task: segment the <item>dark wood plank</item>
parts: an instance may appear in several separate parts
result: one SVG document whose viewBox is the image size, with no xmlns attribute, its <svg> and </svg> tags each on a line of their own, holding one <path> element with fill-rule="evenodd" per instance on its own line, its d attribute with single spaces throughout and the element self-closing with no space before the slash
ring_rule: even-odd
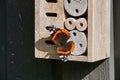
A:
<svg viewBox="0 0 120 80">
<path fill-rule="evenodd" d="M 6 59 L 6 51 L 4 50 L 6 50 L 5 46 L 6 42 L 5 37 L 6 39 L 6 32 L 5 34 L 6 24 L 6 10 L 5 12 L 6 8 L 6 5 L 5 0 L 0 0 L 0 80 L 6 80 L 6 63 L 5 65 Z"/>
<path fill-rule="evenodd" d="M 114 47 L 115 51 L 114 49 L 115 53 L 115 80 L 120 80 L 120 9 L 119 11 L 120 5 L 120 0 L 114 0 L 114 10 L 113 8 L 114 12 L 113 10 L 114 14 L 114 39 L 115 49 Z"/>
<path fill-rule="evenodd" d="M 54 62 L 50 60 L 35 59 L 34 54 L 34 0 L 6 0 L 7 6 L 7 80 L 53 80 L 52 70 L 51 66 L 53 65 L 50 63 Z"/>
<path fill-rule="evenodd" d="M 109 64 L 108 60 L 103 60 L 105 61 L 101 61 L 94 63 L 86 63 L 74 62 L 70 62 L 64 63 L 62 69 L 63 67 L 63 80 L 110 80 L 109 77 L 110 77 L 109 74 L 109 66 L 108 62 Z"/>
</svg>

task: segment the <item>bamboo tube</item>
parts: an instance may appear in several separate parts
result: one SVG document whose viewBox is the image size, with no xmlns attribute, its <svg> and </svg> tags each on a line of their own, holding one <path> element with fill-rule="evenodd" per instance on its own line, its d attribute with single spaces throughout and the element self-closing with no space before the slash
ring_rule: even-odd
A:
<svg viewBox="0 0 120 80">
<path fill-rule="evenodd" d="M 76 26 L 77 30 L 81 31 L 85 31 L 86 30 L 88 25 L 87 26 L 87 22 L 85 18 L 80 18 L 76 21 L 75 25 L 76 23 Z"/>
<path fill-rule="evenodd" d="M 75 28 L 75 24 L 76 20 L 73 18 L 67 18 L 65 21 L 65 25 L 66 29 L 71 30 L 73 30 Z"/>
</svg>

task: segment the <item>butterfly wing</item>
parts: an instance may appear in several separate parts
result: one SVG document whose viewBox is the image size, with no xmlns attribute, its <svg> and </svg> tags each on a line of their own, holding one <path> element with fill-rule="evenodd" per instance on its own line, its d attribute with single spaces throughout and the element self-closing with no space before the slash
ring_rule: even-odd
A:
<svg viewBox="0 0 120 80">
<path fill-rule="evenodd" d="M 62 46 L 58 47 L 57 48 L 57 52 L 58 54 L 67 55 L 74 51 L 75 45 L 73 41 L 71 41 Z"/>
<path fill-rule="evenodd" d="M 68 39 L 70 38 L 70 34 L 69 31 L 65 30 L 66 29 L 62 29 L 60 30 L 59 30 L 53 35 L 52 40 L 55 44 L 60 46 L 65 44 Z"/>
</svg>

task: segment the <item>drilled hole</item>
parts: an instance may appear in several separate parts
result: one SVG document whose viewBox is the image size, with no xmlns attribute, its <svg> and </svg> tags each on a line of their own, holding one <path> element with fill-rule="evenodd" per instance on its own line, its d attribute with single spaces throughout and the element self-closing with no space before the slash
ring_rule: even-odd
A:
<svg viewBox="0 0 120 80">
<path fill-rule="evenodd" d="M 76 13 L 79 13 L 79 10 L 77 9 L 75 9 Z"/>
<path fill-rule="evenodd" d="M 80 47 L 84 47 L 83 46 L 80 42 L 80 45 L 79 43 Z"/>
<path fill-rule="evenodd" d="M 57 13 L 46 13 L 47 16 L 52 17 L 57 17 Z"/>
<path fill-rule="evenodd" d="M 80 23 L 80 26 L 83 27 L 83 23 Z"/>
<path fill-rule="evenodd" d="M 46 44 L 55 45 L 53 41 L 49 40 L 46 40 L 45 42 Z"/>
<path fill-rule="evenodd" d="M 77 35 L 74 31 L 73 34 L 75 37 Z"/>
<path fill-rule="evenodd" d="M 47 2 L 52 3 L 57 3 L 57 0 L 46 0 Z"/>
<path fill-rule="evenodd" d="M 72 0 L 67 0 L 70 5 L 71 1 Z"/>
<path fill-rule="evenodd" d="M 72 23 L 70 20 L 69 22 L 70 26 Z"/>
</svg>

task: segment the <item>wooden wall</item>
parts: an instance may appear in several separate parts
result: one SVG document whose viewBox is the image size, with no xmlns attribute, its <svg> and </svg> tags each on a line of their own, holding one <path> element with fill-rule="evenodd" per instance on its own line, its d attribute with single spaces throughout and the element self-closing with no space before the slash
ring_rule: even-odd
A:
<svg viewBox="0 0 120 80">
<path fill-rule="evenodd" d="M 5 0 L 0 0 L 0 80 L 5 80 L 6 78 L 6 59 L 5 61 L 6 54 L 5 47 L 6 47 L 5 43 L 6 45 L 5 40 L 6 42 L 5 38 L 6 32 L 5 34 L 6 28 L 6 24 L 5 20 L 6 22 L 5 11 L 6 9 Z"/>
<path fill-rule="evenodd" d="M 113 6 L 114 4 L 113 8 L 114 6 L 114 39 L 115 49 L 114 47 L 115 55 L 114 53 L 115 57 L 115 80 L 120 80 L 120 74 L 119 76 L 120 72 L 120 9 L 119 11 L 120 5 L 120 0 L 114 0 Z"/>
<path fill-rule="evenodd" d="M 6 4 L 5 8 L 3 11 L 5 10 L 6 12 L 2 15 L 6 15 L 6 19 L 4 16 L 5 21 L 3 22 L 7 23 L 3 25 L 3 30 L 5 30 L 5 33 L 0 29 L 1 32 L 4 37 L 1 38 L 3 39 L 2 41 L 6 41 L 1 43 L 1 41 L 0 42 L 0 43 L 4 45 L 6 44 L 6 47 L 4 47 L 6 52 L 1 52 L 6 54 L 4 56 L 5 58 L 3 59 L 1 58 L 4 64 L 6 61 L 6 67 L 1 69 L 7 73 L 5 74 L 4 72 L 4 78 L 8 78 L 6 79 L 0 79 L 3 80 L 114 80 L 114 72 L 113 65 L 114 67 L 113 60 L 113 54 L 110 59 L 108 59 L 94 63 L 73 62 L 68 62 L 64 63 L 60 61 L 50 60 L 39 59 L 35 59 L 34 54 L 34 0 L 6 0 L 5 4 Z M 2 65 L 2 61 L 0 64 L 1 65 Z M 0 76 L 3 74 L 2 72 Z"/>
</svg>

